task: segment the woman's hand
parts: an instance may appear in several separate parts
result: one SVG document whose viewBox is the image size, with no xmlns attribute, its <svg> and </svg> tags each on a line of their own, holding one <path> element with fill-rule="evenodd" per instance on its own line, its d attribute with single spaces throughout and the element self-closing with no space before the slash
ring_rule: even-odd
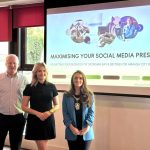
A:
<svg viewBox="0 0 150 150">
<path fill-rule="evenodd" d="M 88 124 L 86 127 L 81 130 L 80 131 L 80 135 L 83 135 L 87 133 L 90 127 Z"/>
<path fill-rule="evenodd" d="M 71 126 L 69 126 L 74 135 L 80 135 L 80 131 L 75 127 L 71 124 L 69 125 Z"/>
<path fill-rule="evenodd" d="M 43 121 L 47 119 L 50 115 L 50 112 L 48 111 L 44 112 L 39 112 L 35 115 L 42 121 Z"/>
</svg>

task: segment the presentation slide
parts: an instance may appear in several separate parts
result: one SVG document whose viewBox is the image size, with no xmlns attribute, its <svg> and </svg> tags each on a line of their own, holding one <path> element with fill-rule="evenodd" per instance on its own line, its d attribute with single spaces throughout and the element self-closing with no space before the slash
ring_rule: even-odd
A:
<svg viewBox="0 0 150 150">
<path fill-rule="evenodd" d="M 83 71 L 86 75 L 87 79 L 87 83 L 93 87 L 94 91 L 98 92 L 119 93 L 112 90 L 120 88 L 127 89 L 129 87 L 134 90 L 130 93 L 130 89 L 127 93 L 132 94 L 135 90 L 133 89 L 138 89 L 136 94 L 149 95 L 150 85 L 150 18 L 149 14 L 150 10 L 150 4 L 142 4 L 128 6 L 127 2 L 118 2 L 99 4 L 66 7 L 60 8 L 55 8 L 47 9 L 46 24 L 46 62 L 50 71 L 50 81 L 59 85 L 66 85 L 70 84 L 71 75 L 77 70 Z M 102 90 L 106 88 L 106 92 Z M 123 89 L 120 93 L 124 93 Z"/>
</svg>

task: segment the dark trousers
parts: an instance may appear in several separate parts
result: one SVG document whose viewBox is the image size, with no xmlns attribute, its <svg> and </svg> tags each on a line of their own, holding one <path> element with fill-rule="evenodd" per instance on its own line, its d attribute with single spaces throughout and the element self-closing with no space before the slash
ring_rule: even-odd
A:
<svg viewBox="0 0 150 150">
<path fill-rule="evenodd" d="M 9 131 L 9 137 L 11 150 L 20 150 L 21 146 L 22 139 L 25 122 L 25 119 L 23 115 L 24 114 L 10 115 L 6 115 L 0 114 L 0 150 L 3 150 L 4 145 L 7 134 Z"/>
<path fill-rule="evenodd" d="M 85 141 L 83 140 L 83 136 L 78 136 L 77 140 L 75 141 L 69 141 L 68 139 L 68 142 L 69 150 L 89 150 L 91 142 L 91 140 L 89 141 Z"/>
</svg>

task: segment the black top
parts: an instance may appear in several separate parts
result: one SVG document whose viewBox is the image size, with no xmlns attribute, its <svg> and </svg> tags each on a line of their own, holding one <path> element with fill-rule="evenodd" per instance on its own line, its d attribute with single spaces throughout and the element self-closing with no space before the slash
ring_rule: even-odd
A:
<svg viewBox="0 0 150 150">
<path fill-rule="evenodd" d="M 75 109 L 76 119 L 77 123 L 77 127 L 80 131 L 82 128 L 82 104 L 80 95 L 73 95 L 77 98 L 80 98 L 80 100 L 78 101 L 80 105 L 80 109 L 78 110 Z M 76 100 L 73 102 L 76 103 Z"/>
<path fill-rule="evenodd" d="M 54 84 L 47 82 L 46 82 L 42 84 L 38 82 L 36 86 L 31 86 L 31 84 L 28 84 L 25 89 L 23 93 L 23 95 L 28 96 L 30 96 L 30 106 L 31 108 L 41 112 L 47 111 L 51 109 L 52 107 L 52 101 L 53 97 L 57 96 L 58 94 L 57 90 Z"/>
</svg>

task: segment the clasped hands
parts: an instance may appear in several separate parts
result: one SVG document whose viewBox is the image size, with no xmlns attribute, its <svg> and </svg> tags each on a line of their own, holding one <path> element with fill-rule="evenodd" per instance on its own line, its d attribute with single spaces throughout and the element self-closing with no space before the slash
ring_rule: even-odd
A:
<svg viewBox="0 0 150 150">
<path fill-rule="evenodd" d="M 74 135 L 83 135 L 87 133 L 90 127 L 89 126 L 88 124 L 87 127 L 83 128 L 81 129 L 83 130 L 78 130 L 77 128 L 73 126 L 70 128 Z"/>
<path fill-rule="evenodd" d="M 47 119 L 52 113 L 48 112 L 50 111 L 46 111 L 44 112 L 39 112 L 35 115 L 42 121 L 43 121 Z"/>
</svg>

